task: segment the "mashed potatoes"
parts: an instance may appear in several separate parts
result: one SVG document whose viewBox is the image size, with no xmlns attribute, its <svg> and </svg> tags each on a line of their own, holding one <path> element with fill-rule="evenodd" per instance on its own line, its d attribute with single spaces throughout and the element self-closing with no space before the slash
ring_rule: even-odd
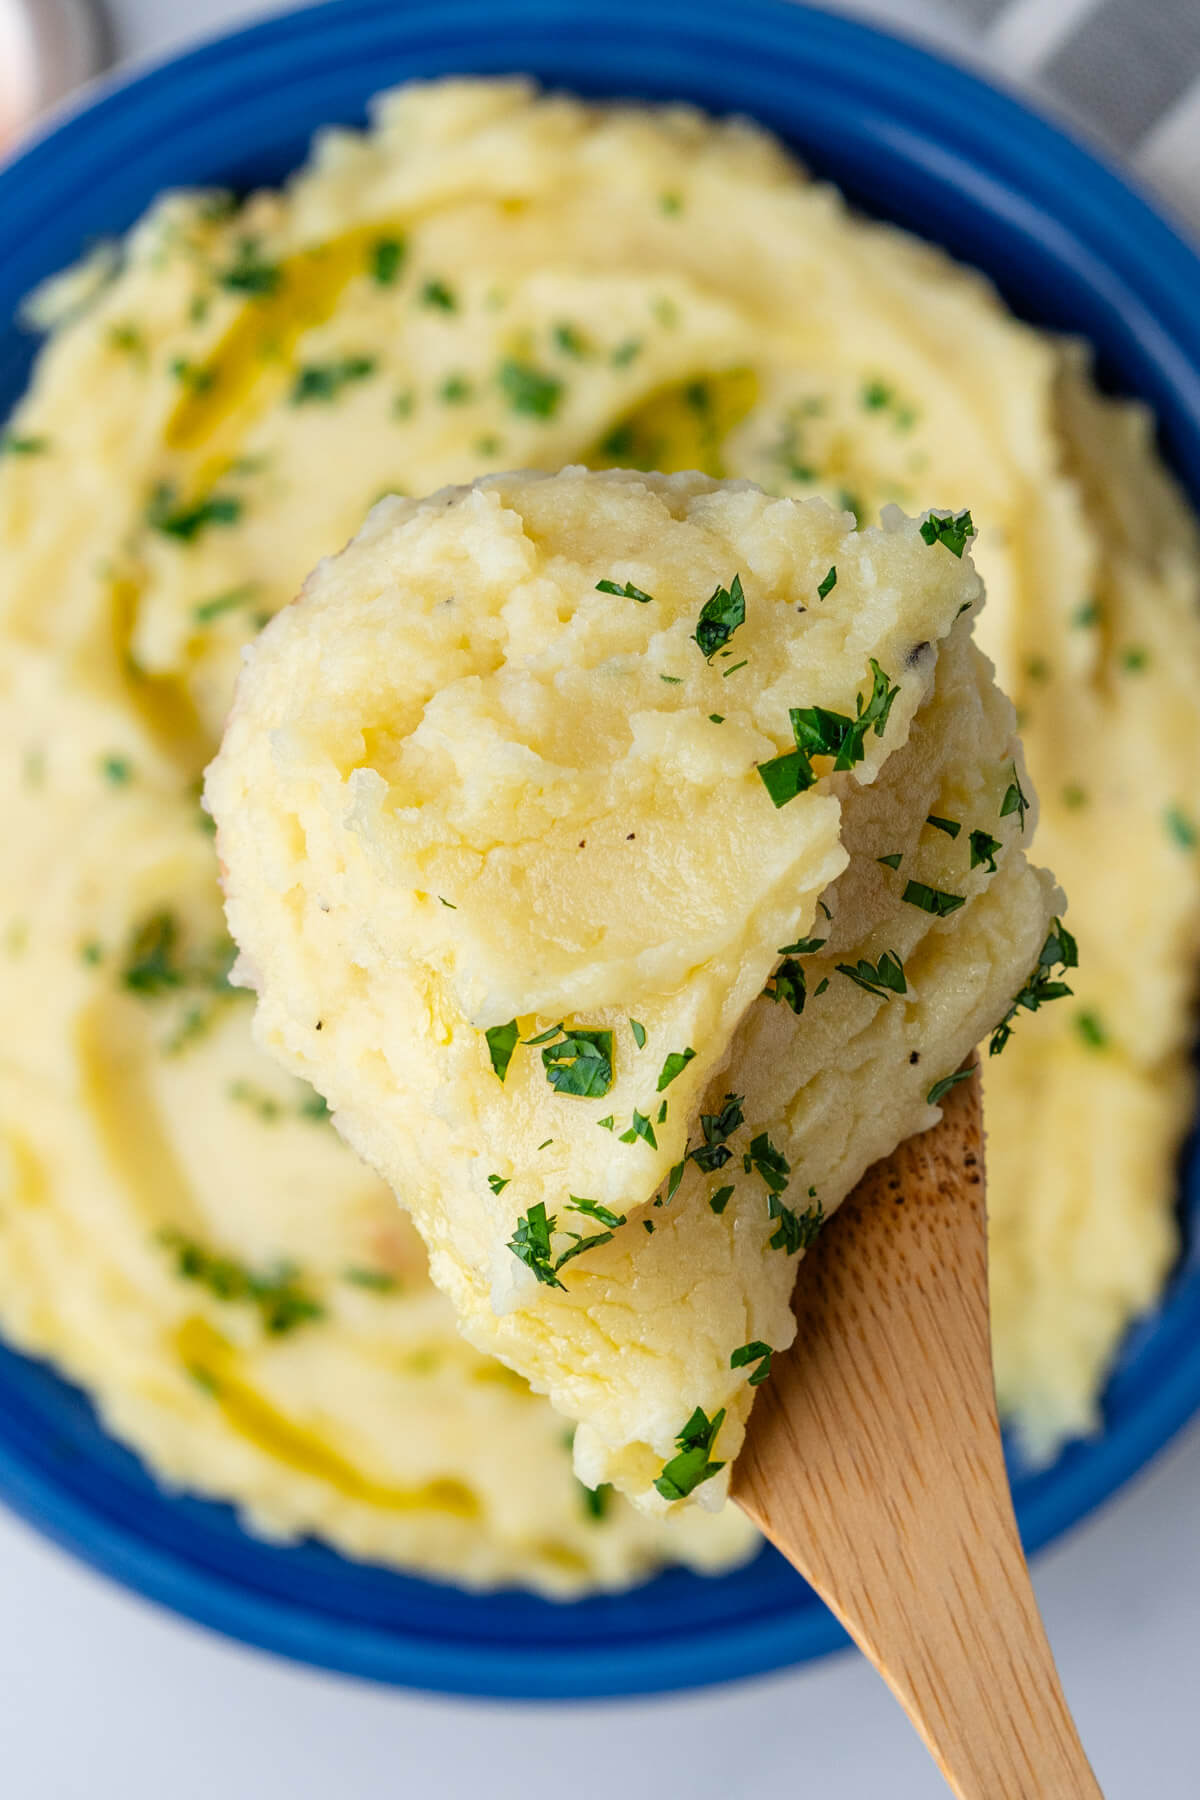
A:
<svg viewBox="0 0 1200 1800">
<path fill-rule="evenodd" d="M 0 1075 L 0 1315 L 7 1333 L 86 1380 L 115 1428 L 172 1481 L 235 1497 L 272 1531 L 315 1530 L 357 1552 L 479 1579 L 543 1579 L 526 1495 L 554 1484 L 577 1531 L 574 1585 L 627 1578 L 661 1550 L 602 1565 L 621 1507 L 592 1530 L 549 1409 L 501 1382 L 454 1378 L 488 1366 L 455 1342 L 418 1261 L 384 1292 L 399 1215 L 390 1199 L 250 1041 L 249 1000 L 229 993 L 213 849 L 197 805 L 199 773 L 218 745 L 242 648 L 384 492 L 420 493 L 494 469 L 580 462 L 702 469 L 877 516 L 883 503 L 972 510 L 989 601 L 978 634 L 1020 707 L 1030 771 L 1042 799 L 1037 854 L 1063 879 L 1081 952 L 1073 999 L 1028 1018 L 986 1071 L 996 1351 L 1002 1398 L 1047 1444 L 1093 1422 L 1096 1390 L 1126 1321 L 1152 1301 L 1172 1256 L 1173 1157 L 1191 1105 L 1185 1053 L 1200 921 L 1194 773 L 1200 761 L 1197 545 L 1193 523 L 1156 462 L 1143 413 L 1096 397 L 1077 354 L 1016 324 L 980 279 L 906 236 L 855 219 L 760 133 L 679 111 L 594 110 L 514 82 L 412 87 L 381 101 L 370 133 L 329 132 L 290 187 L 234 207 L 220 194 L 164 199 L 123 247 L 44 297 L 38 316 L 60 321 L 0 454 L 0 706 L 3 710 L 0 973 L 9 1036 Z M 487 1464 L 495 1503 L 467 1522 L 385 1503 L 386 1491 L 436 1475 L 481 1489 Z M 289 1261 L 323 1312 L 270 1331 L 261 1300 L 214 1293 L 262 1286 Z M 224 1394 L 180 1327 L 195 1316 L 237 1350 Z M 499 1405 L 543 1420 L 538 1459 Z M 785 1006 L 762 1006 L 759 1028 L 782 1029 Z"/>
<path fill-rule="evenodd" d="M 339 1130 L 385 1176 L 411 1211 L 470 1339 L 533 1381 L 575 1423 L 576 1471 L 660 1510 L 690 1493 L 672 1450 L 704 1432 L 702 1497 L 715 1502 L 770 1355 L 795 1335 L 790 1299 L 797 1257 L 868 1165 L 932 1121 L 939 1083 L 1007 1012 L 1046 943 L 1055 891 L 1022 855 L 1028 809 L 1010 712 L 968 636 L 982 593 L 966 552 L 969 517 L 916 524 L 890 508 L 883 527 L 857 532 L 851 517 L 707 477 L 567 472 L 499 477 L 424 501 L 382 500 L 347 550 L 323 565 L 250 651 L 223 744 L 206 780 L 241 979 L 259 990 L 259 1040 L 328 1098 Z"/>
</svg>

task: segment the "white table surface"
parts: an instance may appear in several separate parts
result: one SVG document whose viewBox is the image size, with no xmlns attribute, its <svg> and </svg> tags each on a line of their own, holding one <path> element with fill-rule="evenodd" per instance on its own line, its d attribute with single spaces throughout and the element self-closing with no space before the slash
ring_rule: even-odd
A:
<svg viewBox="0 0 1200 1800">
<path fill-rule="evenodd" d="M 608 1800 L 664 1800 L 677 1794 L 691 1800 L 937 1800 L 944 1790 L 891 1698 L 864 1663 L 849 1655 L 791 1674 L 653 1703 L 542 1707 L 495 1706 L 412 1697 L 297 1668 L 215 1638 L 135 1599 L 85 1570 L 0 1510 L 0 1794 L 9 1800 L 348 1800 L 383 1794 L 405 1800 Z M 1197 1747 L 1200 1657 L 1200 1426 L 1095 1518 L 1035 1564 L 1035 1581 L 1070 1698 L 1108 1800 L 1183 1800 L 1200 1792 Z M 117 51 L 125 56 L 159 50 L 258 10 L 241 0 L 109 0 Z M 875 0 L 874 12 L 902 16 L 904 4 Z"/>
</svg>

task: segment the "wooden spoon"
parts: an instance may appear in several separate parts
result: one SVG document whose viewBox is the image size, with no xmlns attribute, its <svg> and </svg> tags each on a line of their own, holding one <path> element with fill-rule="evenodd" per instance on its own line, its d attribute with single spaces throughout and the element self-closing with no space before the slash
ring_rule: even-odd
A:
<svg viewBox="0 0 1200 1800">
<path fill-rule="evenodd" d="M 942 1122 L 869 1170 L 804 1260 L 794 1299 L 799 1331 L 794 1350 L 775 1359 L 733 1474 L 733 1498 L 813 1586 L 891 1686 L 959 1800 L 1093 1800 L 1101 1796 L 1064 1699 L 1020 1545 L 1001 1448 L 990 1349 L 980 1082 L 977 1064 L 970 1078 L 948 1092 Z"/>
</svg>

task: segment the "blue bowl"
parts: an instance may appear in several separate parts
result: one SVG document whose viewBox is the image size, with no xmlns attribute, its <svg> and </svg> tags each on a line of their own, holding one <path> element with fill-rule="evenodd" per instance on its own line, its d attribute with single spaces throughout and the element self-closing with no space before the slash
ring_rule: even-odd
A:
<svg viewBox="0 0 1200 1800">
<path fill-rule="evenodd" d="M 363 123 L 368 96 L 408 77 L 521 71 L 588 94 L 687 99 L 716 112 L 745 111 L 776 131 L 861 206 L 932 239 L 988 272 L 1023 318 L 1086 335 L 1097 348 L 1101 380 L 1155 408 L 1165 453 L 1200 506 L 1200 261 L 1150 206 L 1086 149 L 969 74 L 858 23 L 773 0 L 337 0 L 216 41 L 97 96 L 0 175 L 0 417 L 27 380 L 33 346 L 12 321 L 22 295 L 98 236 L 125 230 L 165 185 L 275 183 L 303 160 L 312 131 L 328 122 Z M 0 1349 L 0 1491 L 15 1510 L 97 1568 L 184 1615 L 249 1642 L 312 1664 L 414 1687 L 477 1695 L 537 1698 L 645 1694 L 749 1675 L 823 1655 L 847 1642 L 829 1613 L 772 1550 L 721 1579 L 670 1571 L 634 1593 L 561 1606 L 512 1592 L 480 1597 L 353 1563 L 314 1543 L 272 1548 L 243 1533 L 230 1507 L 164 1494 L 137 1460 L 104 1432 L 86 1398 L 41 1364 Z M 1053 1467 L 1035 1473 L 1012 1459 L 1016 1504 L 1027 1548 L 1036 1550 L 1097 1506 L 1162 1446 L 1200 1404 L 1200 1148 L 1193 1142 L 1180 1171 L 1186 1254 L 1158 1311 L 1130 1336 L 1105 1397 L 1103 1435 L 1069 1448 Z"/>
</svg>

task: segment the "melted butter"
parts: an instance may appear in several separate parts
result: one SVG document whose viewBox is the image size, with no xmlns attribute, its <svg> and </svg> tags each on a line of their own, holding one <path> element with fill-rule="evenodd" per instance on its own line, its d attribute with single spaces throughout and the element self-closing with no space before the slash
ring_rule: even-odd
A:
<svg viewBox="0 0 1200 1800">
<path fill-rule="evenodd" d="M 82 1103 L 89 1113 L 111 1168 L 149 1233 L 167 1224 L 184 1231 L 194 1230 L 202 1215 L 185 1168 L 176 1156 L 148 1076 L 144 1047 L 128 1028 L 126 1008 L 111 1000 L 100 1000 L 83 1010 L 76 1029 L 76 1046 Z"/>
<path fill-rule="evenodd" d="M 297 1424 L 237 1375 L 237 1350 L 202 1318 L 192 1317 L 177 1332 L 176 1347 L 189 1372 L 211 1391 L 226 1420 L 238 1433 L 280 1463 L 323 1482 L 350 1498 L 393 1512 L 434 1511 L 471 1521 L 481 1516 L 480 1500 L 470 1487 L 454 1478 L 439 1478 L 412 1485 L 396 1485 L 375 1480 L 332 1450 L 318 1434 Z"/>
<path fill-rule="evenodd" d="M 292 354 L 300 335 L 330 318 L 351 278 L 365 270 L 369 244 L 390 234 L 387 225 L 379 222 L 293 256 L 282 262 L 279 284 L 273 293 L 249 297 L 200 373 L 202 379 L 183 392 L 166 426 L 165 441 L 169 450 L 192 454 L 203 452 L 207 471 L 214 476 L 234 455 L 250 424 L 285 385 L 293 373 Z"/>
<path fill-rule="evenodd" d="M 723 442 L 757 403 L 759 382 L 755 372 L 746 368 L 694 378 L 661 391 L 615 424 L 584 458 L 590 468 L 620 467 L 673 473 L 696 469 L 717 479 L 726 478 Z"/>
<path fill-rule="evenodd" d="M 159 749 L 182 767 L 189 776 L 199 775 L 212 752 L 212 743 L 183 684 L 177 677 L 152 675 L 139 667 L 131 649 L 141 592 L 137 583 L 125 577 L 111 583 L 111 632 L 119 678 L 128 703 Z"/>
</svg>

